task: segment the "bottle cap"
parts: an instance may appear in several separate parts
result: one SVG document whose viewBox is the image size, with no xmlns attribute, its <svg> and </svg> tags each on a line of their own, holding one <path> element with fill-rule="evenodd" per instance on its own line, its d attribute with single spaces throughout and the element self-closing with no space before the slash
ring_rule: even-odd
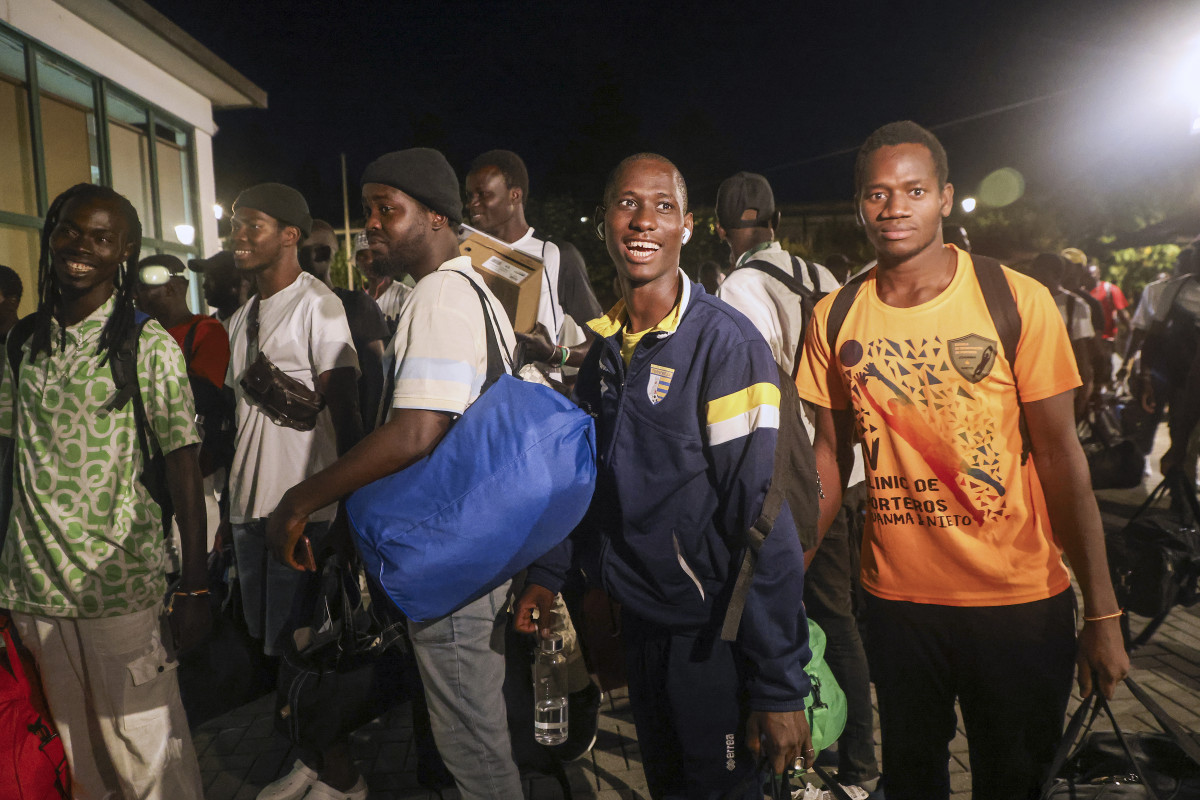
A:
<svg viewBox="0 0 1200 800">
<path fill-rule="evenodd" d="M 540 645 L 542 652 L 546 652 L 553 653 L 563 651 L 564 643 L 563 637 L 559 636 L 550 636 L 552 637 L 540 639 Z"/>
</svg>

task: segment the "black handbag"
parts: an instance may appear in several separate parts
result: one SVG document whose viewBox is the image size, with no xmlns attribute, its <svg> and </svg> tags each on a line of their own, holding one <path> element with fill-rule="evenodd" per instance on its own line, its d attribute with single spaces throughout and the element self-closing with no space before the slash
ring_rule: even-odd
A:
<svg viewBox="0 0 1200 800">
<path fill-rule="evenodd" d="M 1129 631 L 1127 617 L 1122 620 L 1127 646 L 1133 648 L 1146 642 L 1176 604 L 1190 606 L 1200 600 L 1200 511 L 1195 492 L 1181 471 L 1175 471 L 1165 477 L 1119 532 L 1106 534 L 1106 546 L 1111 577 L 1119 605 L 1127 610 L 1151 620 L 1135 638 Z M 1169 490 L 1174 500 L 1171 508 L 1152 508 Z"/>
<path fill-rule="evenodd" d="M 1071 717 L 1041 793 L 1042 800 L 1130 798 L 1147 798 L 1151 800 L 1197 800 L 1200 796 L 1200 748 L 1168 713 L 1131 678 L 1126 678 L 1125 683 L 1137 699 L 1155 718 L 1162 727 L 1163 733 L 1128 733 L 1121 730 L 1105 698 L 1096 690 L 1086 699 Z M 1091 731 L 1092 724 L 1103 710 L 1112 724 L 1113 731 Z"/>
<path fill-rule="evenodd" d="M 325 749 L 405 699 L 404 660 L 410 654 L 400 621 L 388 622 L 378 604 L 366 598 L 360 588 L 361 564 L 335 553 L 324 560 L 309 626 L 298 628 L 286 644 L 280 666 L 276 697 L 275 728 L 295 745 L 317 751 Z"/>
<path fill-rule="evenodd" d="M 1141 484 L 1145 466 L 1145 456 L 1132 438 L 1124 435 L 1112 404 L 1092 405 L 1089 410 L 1085 436 L 1081 437 L 1081 444 L 1087 459 L 1092 486 L 1095 490 L 1135 488 Z"/>
</svg>

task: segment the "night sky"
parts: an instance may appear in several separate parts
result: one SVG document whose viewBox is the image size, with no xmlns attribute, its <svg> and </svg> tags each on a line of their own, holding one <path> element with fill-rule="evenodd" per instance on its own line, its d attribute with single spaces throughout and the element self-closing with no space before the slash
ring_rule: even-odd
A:
<svg viewBox="0 0 1200 800">
<path fill-rule="evenodd" d="M 1200 4 L 1193 2 L 883 2 L 863 0 L 821 3 L 429 2 L 328 2 L 149 0 L 152 4 L 269 94 L 269 109 L 217 112 L 216 162 L 218 199 L 228 206 L 240 188 L 264 180 L 282 180 L 303 190 L 318 216 L 341 221 L 340 152 L 348 156 L 353 212 L 360 170 L 381 153 L 418 144 L 442 148 L 462 178 L 472 157 L 495 146 L 517 150 L 531 167 L 532 193 L 565 193 L 594 202 L 606 173 L 621 157 L 640 150 L 655 150 L 676 160 L 689 182 L 694 203 L 711 205 L 719 179 L 741 168 L 767 173 L 781 202 L 845 201 L 851 197 L 853 150 L 875 126 L 906 117 L 934 128 L 950 152 L 951 178 L 961 195 L 973 192 L 984 175 L 1005 166 L 1023 173 L 1030 193 L 1064 201 L 1175 178 L 1200 164 L 1200 136 L 1187 135 L 1192 117 L 1200 112 L 1200 88 L 1190 99 L 1174 88 L 1179 65 L 1200 34 Z M 1014 103 L 1018 109 L 955 123 Z"/>
</svg>

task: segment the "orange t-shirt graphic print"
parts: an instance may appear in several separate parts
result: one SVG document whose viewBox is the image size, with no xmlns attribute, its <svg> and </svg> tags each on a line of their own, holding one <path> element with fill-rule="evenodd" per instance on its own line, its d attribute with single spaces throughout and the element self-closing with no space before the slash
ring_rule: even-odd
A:
<svg viewBox="0 0 1200 800">
<path fill-rule="evenodd" d="M 818 304 L 797 379 L 800 396 L 826 408 L 851 408 L 866 461 L 869 501 L 862 562 L 864 587 L 885 599 L 952 605 L 998 605 L 1042 600 L 1066 588 L 1069 580 L 1050 528 L 1044 500 L 1032 462 L 1022 466 L 1017 386 L 1025 403 L 1071 390 L 1080 383 L 1063 324 L 1049 293 L 1035 281 L 1006 270 L 1022 321 L 1015 376 L 999 342 L 968 255 L 958 251 L 957 273 L 939 297 L 913 308 L 893 308 L 880 300 L 872 277 L 865 282 L 839 333 L 836 358 L 830 359 L 825 335 L 830 299 Z"/>
</svg>

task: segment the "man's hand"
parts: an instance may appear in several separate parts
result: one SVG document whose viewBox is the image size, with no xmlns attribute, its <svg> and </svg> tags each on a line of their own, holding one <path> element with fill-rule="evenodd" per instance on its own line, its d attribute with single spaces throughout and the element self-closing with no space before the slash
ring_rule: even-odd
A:
<svg viewBox="0 0 1200 800">
<path fill-rule="evenodd" d="M 546 588 L 536 584 L 528 584 L 521 596 L 514 612 L 514 629 L 521 633 L 534 634 L 539 633 L 539 628 L 548 629 L 552 622 L 552 610 L 554 605 L 555 593 Z"/>
<path fill-rule="evenodd" d="M 772 712 L 752 711 L 747 719 L 746 744 L 757 760 L 764 748 L 774 774 L 781 775 L 793 769 L 798 759 L 803 759 L 802 766 L 806 769 L 811 767 L 815 760 L 810 728 L 804 710 L 789 712 Z"/>
<path fill-rule="evenodd" d="M 1100 690 L 1106 698 L 1111 700 L 1117 685 L 1125 678 L 1130 669 L 1130 661 L 1124 646 L 1119 617 L 1093 622 L 1085 622 L 1079 638 L 1079 646 L 1077 658 L 1077 678 L 1081 697 L 1089 696 L 1093 688 L 1093 676 L 1098 678 Z"/>
<path fill-rule="evenodd" d="M 516 332 L 518 343 L 525 345 L 528 360 L 546 363 L 550 361 L 554 354 L 556 348 L 544 325 L 539 322 L 529 334 Z"/>
<path fill-rule="evenodd" d="M 182 654 L 187 652 L 202 642 L 211 633 L 212 621 L 208 595 L 175 595 L 172 599 L 172 609 L 168 619 L 177 652 Z"/>
<path fill-rule="evenodd" d="M 276 559 L 290 568 L 300 571 L 315 571 L 316 568 L 308 540 L 303 534 L 308 521 L 308 515 L 296 512 L 286 494 L 268 520 L 265 538 L 267 546 Z M 296 550 L 300 550 L 299 558 Z"/>
</svg>

